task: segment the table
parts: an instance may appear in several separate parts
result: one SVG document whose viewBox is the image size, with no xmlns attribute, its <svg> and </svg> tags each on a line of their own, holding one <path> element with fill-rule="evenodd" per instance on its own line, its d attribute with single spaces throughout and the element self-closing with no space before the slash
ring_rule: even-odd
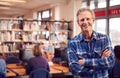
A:
<svg viewBox="0 0 120 78">
<path fill-rule="evenodd" d="M 60 72 L 57 73 L 61 72 L 60 71 L 64 73 L 69 73 L 70 72 L 68 67 L 63 66 L 58 64 L 54 64 L 50 66 L 50 73 L 52 74 L 56 74 L 57 72 L 51 70 L 55 69 Z"/>
<path fill-rule="evenodd" d="M 6 77 L 14 76 L 25 75 L 26 75 L 25 69 L 23 65 L 19 64 L 7 64 L 6 66 L 7 68 L 7 72 Z"/>
<path fill-rule="evenodd" d="M 6 77 L 15 76 L 17 75 L 11 71 L 7 69 L 7 72 Z"/>
<path fill-rule="evenodd" d="M 6 77 L 15 76 L 21 76 L 26 75 L 25 68 L 22 64 L 7 64 L 6 68 L 7 66 L 7 72 Z M 69 68 L 58 64 L 52 64 L 54 65 L 50 65 L 50 74 L 55 74 L 66 73 L 70 73 Z"/>
</svg>

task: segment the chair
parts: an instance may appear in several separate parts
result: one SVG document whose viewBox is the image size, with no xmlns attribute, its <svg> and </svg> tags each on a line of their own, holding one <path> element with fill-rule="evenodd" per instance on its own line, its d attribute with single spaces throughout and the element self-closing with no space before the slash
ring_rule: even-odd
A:
<svg viewBox="0 0 120 78">
<path fill-rule="evenodd" d="M 32 71 L 29 76 L 29 78 L 50 78 L 50 74 L 47 70 L 43 69 L 39 69 Z"/>
<path fill-rule="evenodd" d="M 114 67 L 110 70 L 110 75 L 109 73 L 110 77 L 111 78 L 120 78 L 120 45 L 116 45 L 114 48 L 115 58 L 115 63 Z"/>
<path fill-rule="evenodd" d="M 120 45 L 116 45 L 114 48 L 115 56 L 117 59 L 120 59 Z"/>
<path fill-rule="evenodd" d="M 55 48 L 54 58 L 51 60 L 55 63 L 59 63 L 61 60 L 61 49 L 59 48 Z"/>
<path fill-rule="evenodd" d="M 61 65 L 65 66 L 69 66 L 68 65 L 67 61 L 68 63 L 67 53 L 67 48 L 55 48 L 55 52 L 53 60 L 54 63 L 59 63 L 57 64 L 61 63 Z"/>
<path fill-rule="evenodd" d="M 6 61 L 7 64 L 11 64 L 20 63 L 20 59 L 15 56 L 11 56 L 7 58 Z"/>
<path fill-rule="evenodd" d="M 4 74 L 0 72 L 0 78 L 5 78 L 5 74 Z"/>
</svg>

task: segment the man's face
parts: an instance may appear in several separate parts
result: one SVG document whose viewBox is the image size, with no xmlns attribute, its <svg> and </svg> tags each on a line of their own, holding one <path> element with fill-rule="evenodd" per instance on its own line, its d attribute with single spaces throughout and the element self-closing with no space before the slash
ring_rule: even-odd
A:
<svg viewBox="0 0 120 78">
<path fill-rule="evenodd" d="M 83 32 L 87 32 L 92 31 L 92 26 L 94 22 L 94 21 L 90 12 L 89 11 L 85 11 L 81 13 L 80 13 L 77 18 L 78 20 L 77 21 L 82 31 Z"/>
</svg>

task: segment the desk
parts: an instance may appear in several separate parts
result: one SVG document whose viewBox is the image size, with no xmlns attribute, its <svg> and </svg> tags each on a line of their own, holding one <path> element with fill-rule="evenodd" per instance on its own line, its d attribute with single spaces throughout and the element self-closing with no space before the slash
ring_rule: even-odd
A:
<svg viewBox="0 0 120 78">
<path fill-rule="evenodd" d="M 25 69 L 24 66 L 23 66 L 19 64 L 7 64 L 7 66 L 6 66 L 8 71 L 6 75 L 6 77 L 14 76 L 18 76 L 16 75 L 21 76 L 26 75 Z M 69 68 L 64 66 L 62 66 L 58 64 L 52 64 L 54 65 L 50 65 L 50 74 L 56 74 L 65 73 L 69 73 Z M 16 71 L 14 72 L 18 73 L 16 74 L 10 70 Z"/>
<path fill-rule="evenodd" d="M 7 69 L 7 72 L 6 77 L 15 76 L 17 75 L 13 72 Z"/>
<path fill-rule="evenodd" d="M 7 66 L 7 68 L 18 69 L 23 68 L 25 67 L 21 64 L 7 64 L 6 68 Z"/>
<path fill-rule="evenodd" d="M 6 68 L 7 66 L 7 72 L 6 77 L 14 76 L 25 75 L 26 75 L 25 69 L 24 66 L 23 66 L 19 64 L 20 65 L 16 64 L 7 64 Z"/>
<path fill-rule="evenodd" d="M 53 69 L 55 69 L 60 72 L 57 73 L 61 72 L 60 71 L 64 73 L 69 73 L 70 72 L 68 67 L 63 66 L 58 64 L 54 64 L 50 66 L 50 73 L 52 74 L 56 74 L 57 72 L 51 70 Z"/>
</svg>

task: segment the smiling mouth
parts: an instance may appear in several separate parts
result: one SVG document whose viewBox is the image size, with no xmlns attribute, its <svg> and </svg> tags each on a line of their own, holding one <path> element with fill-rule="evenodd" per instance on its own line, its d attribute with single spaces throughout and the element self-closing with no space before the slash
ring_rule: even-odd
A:
<svg viewBox="0 0 120 78">
<path fill-rule="evenodd" d="M 88 27 L 88 25 L 83 25 L 82 28 L 87 29 Z"/>
</svg>

